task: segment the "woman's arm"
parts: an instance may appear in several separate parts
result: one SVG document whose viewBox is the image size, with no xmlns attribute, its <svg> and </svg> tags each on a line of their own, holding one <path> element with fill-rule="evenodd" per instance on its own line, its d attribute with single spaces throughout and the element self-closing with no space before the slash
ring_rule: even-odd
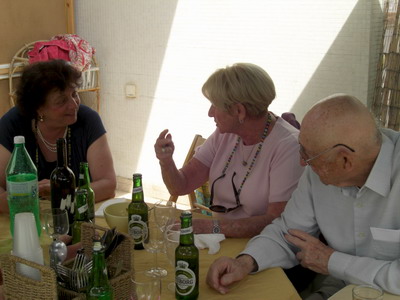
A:
<svg viewBox="0 0 400 300">
<path fill-rule="evenodd" d="M 209 168 L 207 167 L 198 160 L 193 158 L 182 168 L 178 170 L 173 159 L 174 145 L 171 134 L 168 133 L 168 129 L 161 132 L 154 145 L 156 156 L 159 160 L 163 180 L 170 194 L 175 196 L 188 194 L 203 184 L 208 178 Z"/>
<path fill-rule="evenodd" d="M 267 214 L 263 215 L 244 218 L 234 220 L 232 219 L 219 219 L 219 224 L 221 232 L 227 237 L 232 238 L 250 238 L 257 235 L 269 224 L 276 218 L 280 216 L 286 206 L 287 202 L 275 202 L 269 204 Z M 201 233 L 212 233 L 213 225 L 213 221 L 210 219 L 193 219 L 194 231 L 196 234 Z"/>
<path fill-rule="evenodd" d="M 116 176 L 113 164 L 113 161 L 110 149 L 107 141 L 106 134 L 104 134 L 89 146 L 87 154 L 87 159 L 89 166 L 90 174 L 92 178 L 91 186 L 95 193 L 95 201 L 97 202 L 112 198 L 115 196 L 116 184 Z"/>
<path fill-rule="evenodd" d="M 0 145 L 0 213 L 8 212 L 9 210 L 7 201 L 6 182 L 6 170 L 8 162 L 11 156 L 11 153 L 2 145 Z"/>
</svg>

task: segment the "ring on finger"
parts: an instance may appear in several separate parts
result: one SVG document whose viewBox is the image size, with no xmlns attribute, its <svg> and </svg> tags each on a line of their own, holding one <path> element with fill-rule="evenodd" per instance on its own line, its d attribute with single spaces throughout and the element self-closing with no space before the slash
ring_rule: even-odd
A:
<svg viewBox="0 0 400 300">
<path fill-rule="evenodd" d="M 166 148 L 164 147 L 162 147 L 161 150 L 164 154 L 166 152 Z"/>
</svg>

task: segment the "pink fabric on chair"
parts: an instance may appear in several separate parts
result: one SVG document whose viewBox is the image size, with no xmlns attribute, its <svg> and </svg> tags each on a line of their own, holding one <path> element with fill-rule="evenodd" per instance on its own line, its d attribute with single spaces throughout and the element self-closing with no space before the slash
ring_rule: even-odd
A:
<svg viewBox="0 0 400 300">
<path fill-rule="evenodd" d="M 68 45 L 65 41 L 57 40 L 52 41 L 36 42 L 33 49 L 28 52 L 29 59 L 29 63 L 40 61 L 45 61 L 53 59 L 62 59 L 70 61 L 69 56 L 69 49 Z"/>
<path fill-rule="evenodd" d="M 84 71 L 90 68 L 92 57 L 95 53 L 95 50 L 88 42 L 77 35 L 73 34 L 65 34 L 52 37 L 50 41 L 36 42 L 33 49 L 28 53 L 29 59 L 29 64 L 38 61 L 44 61 L 54 59 L 63 59 L 71 62 L 71 64 L 79 70 Z"/>
<path fill-rule="evenodd" d="M 72 64 L 81 71 L 84 71 L 90 68 L 92 57 L 95 53 L 95 49 L 85 40 L 75 34 L 63 34 L 61 35 L 57 35 L 52 38 L 52 40 L 59 40 L 64 41 L 68 45 L 69 51 L 69 57 Z"/>
</svg>

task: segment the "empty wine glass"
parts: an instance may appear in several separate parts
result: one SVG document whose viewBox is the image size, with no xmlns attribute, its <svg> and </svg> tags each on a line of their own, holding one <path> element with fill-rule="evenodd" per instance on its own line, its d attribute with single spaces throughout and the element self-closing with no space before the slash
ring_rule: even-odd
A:
<svg viewBox="0 0 400 300">
<path fill-rule="evenodd" d="M 175 269 L 175 251 L 180 241 L 180 224 L 175 224 L 167 226 L 165 233 L 165 238 L 166 252 L 168 260 L 170 264 L 173 268 L 173 272 Z M 175 291 L 175 282 L 172 282 L 168 284 L 168 289 L 173 292 Z"/>
<path fill-rule="evenodd" d="M 59 208 L 55 208 L 51 209 L 47 209 L 42 212 L 43 217 L 44 221 L 43 227 L 48 235 L 54 240 L 49 246 L 50 266 L 54 268 L 57 264 L 61 264 L 65 259 L 67 255 L 67 247 L 63 241 L 59 240 L 59 236 L 67 234 L 69 230 L 69 224 L 68 215 L 67 211 Z"/>
<path fill-rule="evenodd" d="M 149 226 L 147 227 L 148 233 L 147 238 L 143 241 L 143 245 L 146 250 L 147 251 L 154 254 L 154 265 L 149 269 L 145 271 L 150 275 L 156 276 L 163 277 L 167 275 L 167 270 L 158 266 L 158 262 L 157 257 L 158 253 L 164 252 L 164 240 L 163 233 L 157 225 L 153 223 L 149 223 Z"/>
<path fill-rule="evenodd" d="M 157 202 L 154 206 L 154 215 L 157 226 L 159 227 L 162 232 L 165 232 L 166 226 L 170 225 L 171 224 L 175 221 L 176 203 L 171 201 L 166 202 L 160 201 L 161 202 Z"/>
</svg>

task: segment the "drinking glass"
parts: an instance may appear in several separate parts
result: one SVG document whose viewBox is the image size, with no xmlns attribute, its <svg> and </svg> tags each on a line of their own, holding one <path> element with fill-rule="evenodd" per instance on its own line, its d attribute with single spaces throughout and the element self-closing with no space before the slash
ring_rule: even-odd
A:
<svg viewBox="0 0 400 300">
<path fill-rule="evenodd" d="M 170 264 L 173 268 L 173 272 L 175 269 L 175 251 L 180 241 L 180 224 L 173 224 L 175 225 L 171 225 L 167 226 L 165 233 L 165 238 L 166 252 L 168 260 Z M 175 291 L 175 282 L 172 282 L 168 284 L 168 289 L 173 292 Z"/>
<path fill-rule="evenodd" d="M 143 242 L 144 247 L 148 252 L 153 253 L 154 258 L 154 262 L 152 267 L 145 271 L 150 275 L 156 276 L 163 277 L 167 275 L 167 270 L 158 266 L 158 262 L 157 257 L 158 253 L 164 252 L 164 240 L 163 233 L 157 225 L 153 223 L 149 223 L 147 230 L 148 230 L 147 237 Z"/>
<path fill-rule="evenodd" d="M 49 246 L 50 266 L 54 268 L 57 264 L 61 264 L 65 259 L 67 255 L 67 248 L 64 242 L 59 239 L 59 236 L 67 234 L 69 230 L 69 224 L 68 215 L 67 211 L 59 208 L 55 208 L 51 209 L 47 209 L 42 212 L 43 217 L 44 221 L 43 227 L 48 235 L 54 240 Z"/>
<path fill-rule="evenodd" d="M 162 232 L 165 232 L 166 226 L 170 225 L 171 224 L 175 221 L 176 203 L 171 201 L 166 202 L 160 201 L 161 202 L 157 202 L 154 206 L 154 215 L 157 226 L 159 227 Z"/>
<path fill-rule="evenodd" d="M 353 296 L 353 300 L 382 300 L 383 298 L 383 291 L 379 288 L 374 286 L 368 285 L 359 285 L 355 287 L 354 287 L 352 291 Z"/>
<path fill-rule="evenodd" d="M 156 276 L 150 275 L 146 272 L 135 272 L 135 276 L 132 280 L 135 286 L 135 292 L 131 295 L 130 300 L 161 300 L 161 285 L 160 278 Z"/>
</svg>

